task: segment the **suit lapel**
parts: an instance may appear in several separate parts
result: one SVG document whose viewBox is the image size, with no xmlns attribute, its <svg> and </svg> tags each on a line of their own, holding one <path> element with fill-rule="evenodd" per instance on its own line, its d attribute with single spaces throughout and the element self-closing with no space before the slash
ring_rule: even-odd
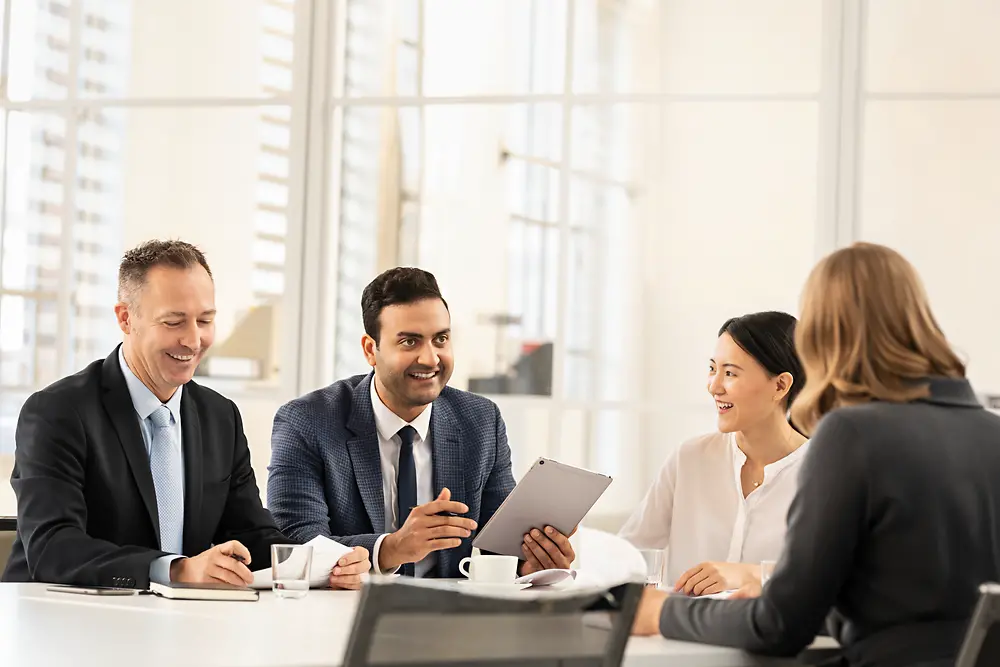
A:
<svg viewBox="0 0 1000 667">
<path fill-rule="evenodd" d="M 433 473 L 433 498 L 437 496 L 444 487 L 451 491 L 451 500 L 470 504 L 466 495 L 462 444 L 464 440 L 460 422 L 454 413 L 449 403 L 443 400 L 436 400 L 433 405 L 430 427 Z M 445 577 L 452 571 L 449 564 L 453 550 L 440 551 L 437 564 L 438 576 Z"/>
<path fill-rule="evenodd" d="M 374 532 L 381 533 L 385 528 L 385 516 L 383 486 L 381 467 L 380 449 L 373 408 L 371 404 L 370 385 L 373 374 L 369 374 L 368 378 L 360 382 L 353 390 L 351 413 L 346 427 L 354 434 L 347 443 L 355 479 Z"/>
<path fill-rule="evenodd" d="M 198 540 L 200 526 L 196 523 L 201 514 L 204 472 L 203 468 L 204 460 L 202 446 L 202 432 L 198 407 L 196 401 L 198 388 L 193 381 L 184 386 L 181 398 L 181 420 L 183 448 L 185 484 L 183 545 L 185 554 L 192 555 L 198 553 L 202 543 L 210 541 L 211 536 L 206 540 Z"/>
<path fill-rule="evenodd" d="M 102 369 L 102 401 L 116 432 L 155 532 L 157 545 L 160 541 L 159 525 L 155 491 L 148 456 L 136 413 L 123 374 L 119 365 L 118 348 L 105 360 Z"/>
</svg>

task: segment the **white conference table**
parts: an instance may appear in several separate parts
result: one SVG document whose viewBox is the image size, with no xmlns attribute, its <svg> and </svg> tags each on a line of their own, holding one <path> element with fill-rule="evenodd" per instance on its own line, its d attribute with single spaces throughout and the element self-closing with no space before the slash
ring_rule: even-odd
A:
<svg viewBox="0 0 1000 667">
<path fill-rule="evenodd" d="M 155 596 L 101 597 L 49 592 L 43 584 L 0 584 L 0 662 L 11 667 L 62 665 L 114 667 L 195 665 L 245 667 L 336 667 L 342 662 L 360 592 L 313 590 L 302 600 L 281 600 L 264 591 L 257 603 L 166 600 Z M 735 667 L 790 664 L 786 661 L 767 660 L 732 649 L 667 640 L 660 637 L 630 638 L 623 665 L 637 667 L 669 664 L 674 667 Z"/>
</svg>

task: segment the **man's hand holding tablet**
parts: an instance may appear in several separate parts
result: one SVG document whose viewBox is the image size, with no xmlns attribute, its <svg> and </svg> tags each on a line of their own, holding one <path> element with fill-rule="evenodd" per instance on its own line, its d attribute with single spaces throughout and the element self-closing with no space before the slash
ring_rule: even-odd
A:
<svg viewBox="0 0 1000 667">
<path fill-rule="evenodd" d="M 520 569 L 521 576 L 548 569 L 569 569 L 576 555 L 568 538 L 574 534 L 579 524 L 593 505 L 612 481 L 610 477 L 557 462 L 550 459 L 539 458 L 474 539 L 473 545 L 486 552 L 515 556 L 525 560 Z"/>
<path fill-rule="evenodd" d="M 525 534 L 522 549 L 524 561 L 520 567 L 520 575 L 524 576 L 539 571 L 553 569 L 569 569 L 576 557 L 575 551 L 568 538 L 575 534 L 576 526 L 567 537 L 551 526 L 547 526 L 540 530 L 536 528 Z"/>
</svg>

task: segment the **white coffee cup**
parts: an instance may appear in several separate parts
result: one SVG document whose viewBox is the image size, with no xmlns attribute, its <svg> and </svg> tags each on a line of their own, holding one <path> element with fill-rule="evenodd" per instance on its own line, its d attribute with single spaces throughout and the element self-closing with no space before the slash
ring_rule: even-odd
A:
<svg viewBox="0 0 1000 667">
<path fill-rule="evenodd" d="M 515 578 L 519 559 L 513 556 L 497 555 L 475 555 L 477 556 L 463 558 L 459 565 L 459 570 L 464 576 L 477 583 L 513 583 Z"/>
</svg>

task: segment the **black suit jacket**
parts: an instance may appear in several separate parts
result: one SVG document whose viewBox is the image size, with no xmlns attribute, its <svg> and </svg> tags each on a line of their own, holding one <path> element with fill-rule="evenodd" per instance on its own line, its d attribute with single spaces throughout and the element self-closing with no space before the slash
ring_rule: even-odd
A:
<svg viewBox="0 0 1000 667">
<path fill-rule="evenodd" d="M 18 501 L 17 536 L 3 578 L 4 582 L 40 582 L 147 588 L 151 563 L 161 555 L 155 491 L 144 441 L 116 350 L 109 357 L 32 395 L 22 407 L 16 430 L 15 466 L 10 480 Z M 270 566 L 270 544 L 288 541 L 277 529 L 269 512 L 262 507 L 239 412 L 232 401 L 192 381 L 183 386 L 181 413 L 185 481 L 183 555 L 194 556 L 219 543 L 237 539 L 251 551 L 251 570 Z"/>
</svg>

